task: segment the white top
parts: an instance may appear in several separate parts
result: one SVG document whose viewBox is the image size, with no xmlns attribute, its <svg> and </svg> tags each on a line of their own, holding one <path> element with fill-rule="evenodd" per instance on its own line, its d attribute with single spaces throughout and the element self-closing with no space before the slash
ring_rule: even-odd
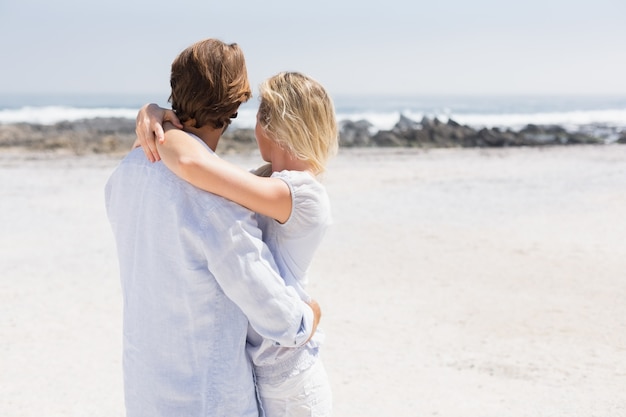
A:
<svg viewBox="0 0 626 417">
<path fill-rule="evenodd" d="M 295 288 L 304 300 L 310 300 L 305 291 L 308 281 L 307 272 L 315 253 L 332 221 L 330 203 L 325 187 L 308 173 L 300 171 L 289 171 L 273 172 L 272 177 L 282 179 L 290 188 L 292 200 L 292 212 L 288 220 L 282 224 L 266 216 L 257 215 L 259 226 L 263 233 L 263 239 L 274 256 L 278 269 L 286 284 Z M 262 338 L 252 328 L 248 334 L 248 350 L 255 366 L 257 376 L 261 382 L 269 379 L 284 378 L 297 373 L 311 366 L 318 354 L 318 348 L 324 338 L 319 328 L 311 341 L 299 348 L 289 348 L 278 346 L 273 342 Z"/>
</svg>

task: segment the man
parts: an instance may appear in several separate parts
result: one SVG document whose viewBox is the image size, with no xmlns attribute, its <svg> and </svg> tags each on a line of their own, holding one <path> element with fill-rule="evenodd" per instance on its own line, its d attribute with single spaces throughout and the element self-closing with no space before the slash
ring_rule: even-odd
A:
<svg viewBox="0 0 626 417">
<path fill-rule="evenodd" d="M 285 346 L 303 345 L 314 333 L 320 315 L 317 303 L 305 304 L 292 288 L 286 287 L 280 277 L 251 212 L 222 198 L 202 191 L 179 179 L 161 163 L 152 164 L 139 149 L 134 149 L 120 164 L 106 184 L 106 207 L 117 245 L 124 302 L 124 375 L 127 417 L 258 416 L 256 397 L 250 362 L 245 353 L 246 336 L 248 323 L 261 335 Z M 238 46 L 209 38 L 184 50 L 172 64 L 170 101 L 185 130 L 194 135 L 214 152 L 221 135 L 240 105 L 251 97 L 243 54 Z"/>
</svg>

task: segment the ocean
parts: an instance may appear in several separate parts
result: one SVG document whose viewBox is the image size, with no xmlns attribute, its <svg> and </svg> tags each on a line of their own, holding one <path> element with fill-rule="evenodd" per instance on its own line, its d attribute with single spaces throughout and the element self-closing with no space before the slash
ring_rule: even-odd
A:
<svg viewBox="0 0 626 417">
<path fill-rule="evenodd" d="M 528 124 L 559 125 L 570 131 L 585 130 L 603 137 L 610 141 L 620 130 L 626 130 L 626 96 L 343 96 L 337 95 L 334 99 L 338 120 L 369 120 L 374 130 L 389 129 L 398 121 L 401 114 L 417 122 L 424 117 L 437 118 L 444 122 L 449 119 L 475 128 L 492 127 L 519 129 Z M 72 121 L 100 117 L 117 117 L 134 119 L 140 106 L 147 102 L 154 102 L 167 107 L 167 95 L 103 95 L 85 94 L 81 95 L 5 94 L 0 97 L 0 124 L 21 123 L 53 124 L 62 121 Z M 233 128 L 249 128 L 254 126 L 258 100 L 254 98 L 240 108 L 238 117 L 233 124 Z"/>
</svg>

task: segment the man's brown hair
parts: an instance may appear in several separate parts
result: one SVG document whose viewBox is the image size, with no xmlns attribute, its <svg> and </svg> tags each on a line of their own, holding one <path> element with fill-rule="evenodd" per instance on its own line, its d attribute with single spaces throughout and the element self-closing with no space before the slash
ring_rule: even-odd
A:
<svg viewBox="0 0 626 417">
<path fill-rule="evenodd" d="M 208 124 L 218 129 L 229 125 L 236 114 L 240 105 L 249 100 L 252 95 L 248 79 L 244 56 L 242 51 L 236 43 L 228 44 L 216 39 L 206 39 L 193 44 L 178 55 L 172 64 L 170 81 L 171 89 L 171 94 L 169 98 L 172 108 L 182 123 L 194 118 L 196 129 Z"/>
</svg>

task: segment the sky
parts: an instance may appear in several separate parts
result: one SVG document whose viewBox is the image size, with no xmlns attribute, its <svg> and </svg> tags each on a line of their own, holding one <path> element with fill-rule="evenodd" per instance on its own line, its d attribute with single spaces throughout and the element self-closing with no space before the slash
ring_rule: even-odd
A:
<svg viewBox="0 0 626 417">
<path fill-rule="evenodd" d="M 209 37 L 238 43 L 245 53 L 250 80 L 254 88 L 265 78 L 284 70 L 301 71 L 318 80 L 334 95 L 552 95 L 575 94 L 626 95 L 626 1 L 622 0 L 436 0 L 423 1 L 409 0 L 360 1 L 322 0 L 311 2 L 255 0 L 232 2 L 219 1 L 106 0 L 0 0 L 0 94 L 42 93 L 69 94 L 125 94 L 168 95 L 170 63 L 179 52 L 194 42 Z"/>
</svg>

